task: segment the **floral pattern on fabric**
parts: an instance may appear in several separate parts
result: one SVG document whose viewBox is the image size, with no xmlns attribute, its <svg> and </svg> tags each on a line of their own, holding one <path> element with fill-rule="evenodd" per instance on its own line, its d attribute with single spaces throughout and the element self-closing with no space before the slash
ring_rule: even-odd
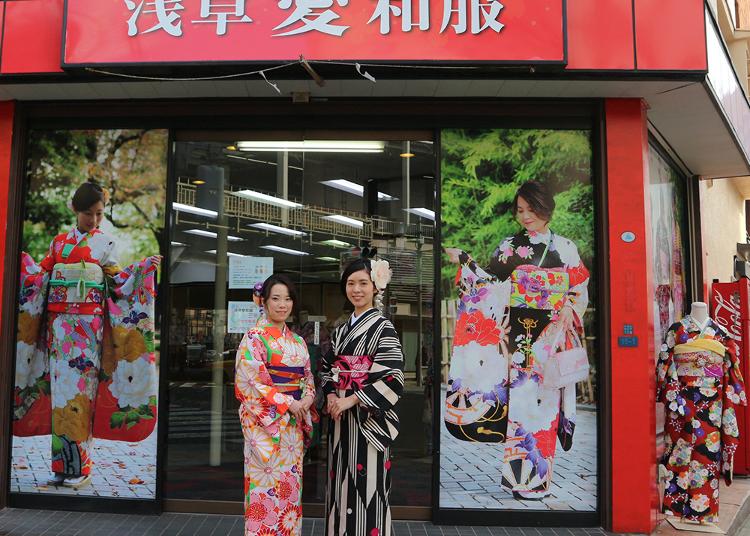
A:
<svg viewBox="0 0 750 536">
<path fill-rule="evenodd" d="M 28 254 L 22 253 L 16 361 L 17 365 L 13 433 L 19 436 L 52 434 L 52 471 L 75 476 L 89 474 L 91 467 L 90 450 L 93 437 L 133 442 L 142 440 L 153 431 L 156 421 L 157 375 L 153 341 L 154 333 L 155 267 L 149 259 L 121 270 L 113 260 L 113 241 L 97 229 L 79 238 L 74 230 L 57 236 L 52 242 L 47 256 L 37 265 Z M 113 345 L 110 335 L 113 330 L 119 330 L 119 345 Z M 130 344 L 140 339 L 143 344 Z"/>
<path fill-rule="evenodd" d="M 666 447 L 662 460 L 667 470 L 667 483 L 664 500 L 664 510 L 683 518 L 695 521 L 717 522 L 719 510 L 719 479 L 722 473 L 727 483 L 731 482 L 732 459 L 738 443 L 739 432 L 736 420 L 736 407 L 747 404 L 743 381 L 733 342 L 718 325 L 710 320 L 703 329 L 689 316 L 668 328 L 657 364 L 657 400 L 666 405 Z M 703 350 L 693 345 L 710 340 Z M 719 353 L 708 348 L 726 349 Z"/>
<path fill-rule="evenodd" d="M 563 308 L 570 308 L 574 314 L 575 332 L 580 335 L 583 317 L 588 303 L 588 273 L 573 242 L 551 232 L 544 234 L 524 231 L 503 240 L 492 256 L 488 268 L 479 267 L 465 252 L 459 256 L 460 265 L 456 280 L 459 295 L 457 320 L 446 405 L 446 426 L 452 435 L 465 440 L 504 443 L 502 484 L 514 491 L 543 495 L 550 490 L 553 463 L 558 437 L 566 450 L 571 447 L 575 423 L 575 386 L 558 389 L 545 388 L 543 373 L 545 361 L 559 349 L 568 349 L 574 339 L 568 332 L 556 342 L 555 324 Z"/>
<path fill-rule="evenodd" d="M 291 536 L 301 534 L 301 497 L 304 448 L 311 439 L 315 415 L 308 414 L 304 422 L 298 422 L 287 409 L 294 399 L 314 398 L 315 393 L 307 347 L 304 342 L 287 328 L 281 330 L 263 321 L 245 335 L 236 354 L 235 394 L 240 402 L 239 414 L 245 441 L 244 450 L 245 535 L 268 534 Z"/>
</svg>

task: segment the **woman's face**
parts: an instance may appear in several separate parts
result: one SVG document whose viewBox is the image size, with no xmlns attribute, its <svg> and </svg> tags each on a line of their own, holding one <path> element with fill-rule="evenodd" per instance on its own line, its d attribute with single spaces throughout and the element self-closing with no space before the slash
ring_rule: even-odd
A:
<svg viewBox="0 0 750 536">
<path fill-rule="evenodd" d="M 104 216 L 104 204 L 100 201 L 99 201 L 84 211 L 76 212 L 77 218 L 77 227 L 82 232 L 87 233 L 99 227 Z"/>
<path fill-rule="evenodd" d="M 293 301 L 289 294 L 288 288 L 283 284 L 278 283 L 272 286 L 268 297 L 265 301 L 266 310 L 269 321 L 277 324 L 284 323 L 289 317 L 293 310 Z"/>
<path fill-rule="evenodd" d="M 529 232 L 545 232 L 549 222 L 540 218 L 533 210 L 526 200 L 519 196 L 517 201 L 516 220 Z"/>
<path fill-rule="evenodd" d="M 375 293 L 375 288 L 369 273 L 365 269 L 352 273 L 348 278 L 346 284 L 346 295 L 349 300 L 354 306 L 356 311 L 372 307 Z"/>
</svg>

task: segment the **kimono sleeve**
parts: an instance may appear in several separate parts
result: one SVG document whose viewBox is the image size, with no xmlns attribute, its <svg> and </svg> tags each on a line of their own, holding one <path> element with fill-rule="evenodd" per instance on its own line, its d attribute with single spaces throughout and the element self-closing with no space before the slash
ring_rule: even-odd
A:
<svg viewBox="0 0 750 536">
<path fill-rule="evenodd" d="M 564 238 L 564 245 L 560 248 L 566 263 L 566 271 L 568 275 L 570 287 L 568 291 L 566 305 L 571 307 L 581 322 L 588 306 L 589 298 L 588 287 L 590 275 L 588 270 L 580 258 L 577 248 L 573 242 Z"/>
<path fill-rule="evenodd" d="M 723 397 L 722 422 L 722 470 L 727 486 L 732 482 L 733 462 L 733 457 L 739 442 L 739 429 L 737 419 L 737 407 L 747 405 L 744 383 L 739 366 L 739 362 L 734 341 L 726 340 L 727 349 L 724 360 Z"/>
<path fill-rule="evenodd" d="M 328 350 L 321 358 L 319 366 L 320 369 L 318 374 L 320 381 L 320 387 L 324 396 L 335 393 L 336 389 L 334 383 L 331 371 L 333 362 L 335 358 L 334 349 L 336 347 L 335 340 L 338 336 L 338 329 L 335 329 L 332 334 L 332 339 Z"/>
<path fill-rule="evenodd" d="M 665 404 L 668 410 L 677 413 L 680 415 L 685 415 L 685 401 L 679 396 L 680 386 L 674 359 L 675 331 L 681 324 L 675 324 L 668 329 L 661 346 L 656 367 L 656 400 Z"/>
<path fill-rule="evenodd" d="M 47 254 L 44 257 L 39 264 L 42 270 L 48 273 L 52 272 L 54 266 L 56 262 L 55 260 L 56 256 L 54 251 L 55 247 L 56 238 L 51 241 Z"/>
<path fill-rule="evenodd" d="M 370 370 L 367 384 L 354 393 L 360 401 L 360 410 L 366 417 L 361 423 L 362 432 L 368 442 L 378 450 L 382 451 L 395 440 L 399 432 L 398 427 L 399 421 L 394 409 L 402 394 L 404 385 L 402 348 L 396 330 L 389 321 L 383 319 L 382 328 L 378 333 L 377 347 Z"/>
<path fill-rule="evenodd" d="M 265 428 L 273 435 L 278 435 L 277 420 L 281 418 L 287 411 L 294 399 L 290 396 L 280 393 L 273 385 L 271 377 L 266 368 L 267 349 L 259 334 L 250 331 L 244 337 L 236 355 L 236 365 L 235 394 L 241 405 L 240 411 L 242 416 L 246 415 Z"/>
</svg>

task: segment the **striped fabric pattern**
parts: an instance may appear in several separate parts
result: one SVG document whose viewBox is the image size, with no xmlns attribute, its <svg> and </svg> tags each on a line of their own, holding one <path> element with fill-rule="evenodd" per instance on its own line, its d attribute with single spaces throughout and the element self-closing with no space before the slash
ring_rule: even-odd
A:
<svg viewBox="0 0 750 536">
<path fill-rule="evenodd" d="M 404 387 L 403 355 L 399 338 L 393 325 L 375 309 L 371 309 L 358 318 L 353 325 L 348 322 L 335 329 L 332 335 L 332 350 L 322 361 L 321 372 L 322 389 L 325 394 L 336 393 L 342 397 L 356 394 L 360 401 L 359 405 L 347 411 L 338 422 L 333 421 L 329 427 L 328 460 L 330 482 L 326 502 L 326 534 L 356 536 L 391 536 L 391 516 L 388 498 L 391 484 L 390 472 L 391 468 L 390 447 L 399 433 L 397 406 Z M 337 355 L 373 355 L 373 362 L 367 379 L 361 389 L 336 390 L 331 372 L 331 367 Z"/>
</svg>

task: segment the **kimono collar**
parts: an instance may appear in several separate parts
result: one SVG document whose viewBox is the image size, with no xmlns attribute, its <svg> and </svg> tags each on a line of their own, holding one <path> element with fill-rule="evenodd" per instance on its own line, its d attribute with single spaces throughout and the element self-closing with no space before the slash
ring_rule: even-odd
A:
<svg viewBox="0 0 750 536">
<path fill-rule="evenodd" d="M 356 316 L 353 312 L 350 318 L 349 325 L 352 326 L 356 323 L 361 319 L 366 317 L 372 312 L 377 310 L 374 306 L 361 314 L 362 315 Z"/>
<path fill-rule="evenodd" d="M 548 229 L 548 231 L 544 233 L 536 232 L 528 232 L 526 233 L 528 237 L 531 244 L 549 244 L 552 236 L 552 231 Z"/>
<path fill-rule="evenodd" d="M 287 337 L 289 335 L 290 331 L 287 325 L 285 323 L 282 329 L 280 329 L 271 323 L 270 321 L 266 320 L 266 322 L 261 326 L 263 330 L 271 336 L 276 339 Z"/>
<path fill-rule="evenodd" d="M 76 245 L 81 243 L 85 238 L 89 237 L 102 232 L 96 228 L 91 231 L 87 233 L 84 233 L 78 230 L 77 225 L 68 233 L 67 238 L 69 240 L 74 240 Z"/>
<path fill-rule="evenodd" d="M 687 315 L 689 322 L 693 327 L 698 328 L 694 331 L 698 331 L 702 333 L 705 329 L 711 325 L 711 318 L 707 317 L 704 322 L 699 322 L 691 316 Z"/>
</svg>

